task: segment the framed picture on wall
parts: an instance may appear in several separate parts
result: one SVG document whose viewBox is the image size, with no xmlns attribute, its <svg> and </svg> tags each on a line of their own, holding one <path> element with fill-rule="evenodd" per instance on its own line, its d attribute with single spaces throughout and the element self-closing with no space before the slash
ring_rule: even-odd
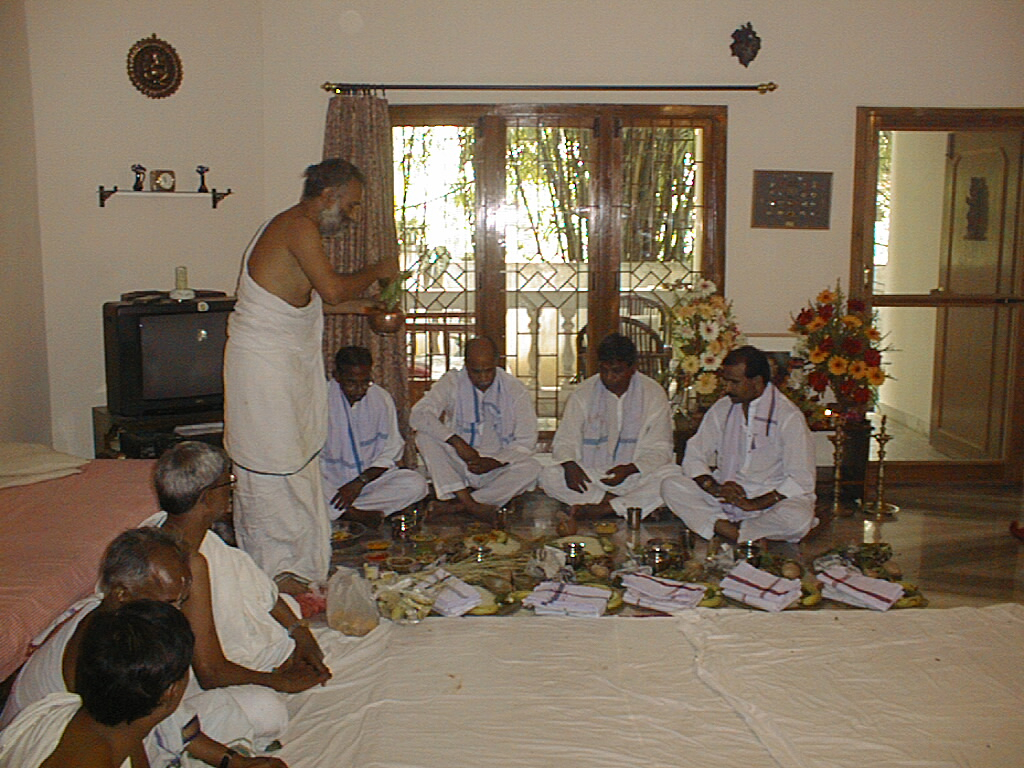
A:
<svg viewBox="0 0 1024 768">
<path fill-rule="evenodd" d="M 754 170 L 752 228 L 828 229 L 830 225 L 830 213 L 832 172 L 811 172 Z"/>
</svg>

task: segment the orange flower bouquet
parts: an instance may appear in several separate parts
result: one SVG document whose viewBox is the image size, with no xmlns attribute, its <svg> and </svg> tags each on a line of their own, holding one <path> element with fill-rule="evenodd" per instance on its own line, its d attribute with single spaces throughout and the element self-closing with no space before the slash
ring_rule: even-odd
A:
<svg viewBox="0 0 1024 768">
<path fill-rule="evenodd" d="M 823 418 L 827 389 L 838 406 L 838 415 L 850 420 L 862 418 L 870 407 L 877 402 L 878 388 L 887 378 L 882 366 L 882 336 L 876 326 L 876 318 L 859 299 L 846 299 L 837 281 L 836 288 L 823 290 L 811 305 L 802 309 L 793 320 L 790 330 L 800 337 L 795 347 L 789 388 L 797 394 L 794 398 L 807 414 L 812 423 Z"/>
</svg>

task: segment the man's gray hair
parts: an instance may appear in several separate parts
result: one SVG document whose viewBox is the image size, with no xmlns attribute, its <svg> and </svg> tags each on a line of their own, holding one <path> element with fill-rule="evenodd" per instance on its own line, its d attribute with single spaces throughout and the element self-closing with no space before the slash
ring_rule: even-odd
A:
<svg viewBox="0 0 1024 768">
<path fill-rule="evenodd" d="M 114 588 L 120 586 L 134 592 L 153 578 L 153 554 L 163 549 L 173 554 L 186 568 L 189 560 L 189 552 L 179 537 L 158 527 L 145 526 L 140 528 L 127 530 L 114 539 L 107 547 L 100 565 L 99 584 L 101 593 L 107 594 Z"/>
<path fill-rule="evenodd" d="M 200 441 L 186 441 L 177 444 L 160 456 L 155 469 L 154 483 L 161 508 L 170 515 L 183 514 L 194 508 L 203 492 L 218 480 L 230 466 L 230 460 L 222 449 Z"/>
</svg>

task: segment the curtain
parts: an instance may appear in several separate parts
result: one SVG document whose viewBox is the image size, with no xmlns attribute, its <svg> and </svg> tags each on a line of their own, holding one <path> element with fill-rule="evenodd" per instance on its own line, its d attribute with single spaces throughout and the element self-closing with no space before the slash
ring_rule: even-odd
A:
<svg viewBox="0 0 1024 768">
<path fill-rule="evenodd" d="M 351 162 L 362 171 L 366 179 L 359 220 L 340 235 L 325 241 L 328 256 L 335 269 L 341 272 L 351 272 L 380 259 L 382 255 L 398 251 L 394 211 L 392 141 L 387 101 L 366 88 L 332 96 L 328 107 L 324 141 L 323 158 L 342 158 Z M 408 437 L 407 369 L 404 330 L 392 336 L 377 335 L 370 330 L 366 318 L 360 315 L 326 315 L 323 347 L 328 374 L 333 374 L 333 357 L 339 346 L 360 345 L 369 348 L 374 359 L 373 380 L 394 397 L 402 434 Z"/>
</svg>

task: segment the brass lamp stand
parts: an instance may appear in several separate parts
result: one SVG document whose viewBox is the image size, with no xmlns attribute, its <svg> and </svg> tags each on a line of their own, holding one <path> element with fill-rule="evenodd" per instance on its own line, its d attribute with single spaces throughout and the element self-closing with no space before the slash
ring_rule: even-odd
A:
<svg viewBox="0 0 1024 768">
<path fill-rule="evenodd" d="M 874 503 L 862 505 L 862 511 L 866 514 L 873 515 L 876 520 L 890 520 L 900 511 L 897 505 L 886 502 L 884 498 L 884 465 L 886 449 L 886 445 L 893 437 L 886 432 L 886 421 L 887 417 L 883 414 L 878 433 L 871 436 L 878 442 L 878 476 L 876 497 Z"/>
<path fill-rule="evenodd" d="M 841 415 L 834 412 L 830 409 L 826 409 L 825 415 L 832 422 L 833 428 L 832 434 L 828 435 L 828 439 L 833 445 L 833 459 L 834 463 L 832 511 L 833 517 L 849 517 L 853 512 L 844 506 L 841 496 L 842 482 L 842 466 L 846 436 Z"/>
</svg>

